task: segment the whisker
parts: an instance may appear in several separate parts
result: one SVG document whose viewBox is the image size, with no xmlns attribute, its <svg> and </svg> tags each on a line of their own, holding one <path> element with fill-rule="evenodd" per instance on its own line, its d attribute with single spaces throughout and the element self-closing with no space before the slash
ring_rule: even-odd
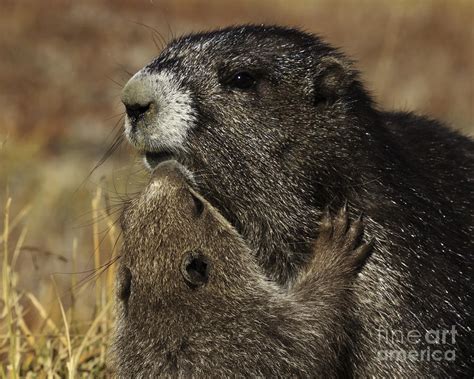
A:
<svg viewBox="0 0 474 379">
<path fill-rule="evenodd" d="M 121 117 L 125 116 L 125 112 L 121 112 L 121 113 L 116 114 L 112 116 L 105 118 L 104 121 L 108 121 L 120 116 L 123 116 Z M 113 130 L 117 127 L 115 125 Z"/>
<path fill-rule="evenodd" d="M 123 88 L 124 84 L 120 83 L 109 76 L 107 75 L 105 75 L 107 79 L 108 79 L 121 88 Z"/>
<path fill-rule="evenodd" d="M 166 44 L 166 41 L 162 34 L 155 28 L 141 22 L 137 21 L 131 21 L 135 24 L 146 28 L 150 30 L 160 38 L 161 46 L 158 50 L 158 52 L 161 51 Z M 153 35 L 152 33 L 152 37 L 153 39 Z"/>
<path fill-rule="evenodd" d="M 116 151 L 118 147 L 122 144 L 124 137 L 122 132 L 118 132 L 116 136 L 110 147 L 109 147 L 92 169 L 76 190 L 75 193 L 79 192 L 78 191 L 99 167 Z M 117 123 L 118 124 L 122 121 L 123 117 L 121 117 Z M 116 128 L 117 126 L 113 127 Z"/>
</svg>

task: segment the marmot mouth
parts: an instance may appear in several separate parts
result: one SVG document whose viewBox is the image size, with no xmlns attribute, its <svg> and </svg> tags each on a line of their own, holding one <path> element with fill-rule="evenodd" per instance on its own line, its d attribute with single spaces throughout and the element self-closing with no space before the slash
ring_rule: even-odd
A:
<svg viewBox="0 0 474 379">
<path fill-rule="evenodd" d="M 159 164 L 169 160 L 175 160 L 176 158 L 175 154 L 173 152 L 166 150 L 162 150 L 158 152 L 145 152 L 145 156 L 144 157 L 147 164 L 150 168 L 152 170 L 156 168 Z"/>
</svg>

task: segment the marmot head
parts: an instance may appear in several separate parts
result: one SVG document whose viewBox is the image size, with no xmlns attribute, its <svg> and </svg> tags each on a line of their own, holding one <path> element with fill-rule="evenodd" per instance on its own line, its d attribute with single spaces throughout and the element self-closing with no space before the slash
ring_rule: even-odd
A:
<svg viewBox="0 0 474 379">
<path fill-rule="evenodd" d="M 342 117 L 352 109 L 355 101 L 361 103 L 365 98 L 357 80 L 357 74 L 343 55 L 316 37 L 295 30 L 278 27 L 244 26 L 182 37 L 170 43 L 158 57 L 132 77 L 124 88 L 122 98 L 127 111 L 126 134 L 132 145 L 145 154 L 145 161 L 152 167 L 173 155 L 186 160 L 193 168 L 219 164 L 233 168 L 262 170 L 270 161 L 291 160 L 294 146 L 307 143 L 308 129 L 312 130 L 311 136 L 319 143 L 339 132 L 332 124 L 337 117 Z"/>
<path fill-rule="evenodd" d="M 118 294 L 121 304 L 120 308 L 122 316 L 141 319 L 144 312 L 154 312 L 159 319 L 159 312 L 172 313 L 184 308 L 189 315 L 194 312 L 198 315 L 203 309 L 212 308 L 213 300 L 221 306 L 230 300 L 232 291 L 245 288 L 245 276 L 250 281 L 257 271 L 250 252 L 236 231 L 211 205 L 192 189 L 186 169 L 174 161 L 161 163 L 154 172 L 151 182 L 141 194 L 127 205 L 122 215 L 121 220 L 124 237 L 124 244 L 118 278 Z"/>
<path fill-rule="evenodd" d="M 309 206 L 321 209 L 335 198 L 333 189 L 338 187 L 338 181 L 354 175 L 362 161 L 358 156 L 367 154 L 363 144 L 370 139 L 366 132 L 365 110 L 370 108 L 370 100 L 357 79 L 357 73 L 343 55 L 316 37 L 293 29 L 261 26 L 242 26 L 186 36 L 171 42 L 158 57 L 132 77 L 124 88 L 122 97 L 127 113 L 125 128 L 128 139 L 144 156 L 148 166 L 152 168 L 164 160 L 177 159 L 191 171 L 199 189 L 258 251 L 268 238 L 277 243 L 278 239 L 298 236 L 300 245 L 308 237 L 314 235 L 314 226 L 303 227 L 303 232 L 294 230 L 308 221 L 308 225 L 315 225 L 319 214 L 315 213 L 312 220 L 300 213 Z"/>
</svg>

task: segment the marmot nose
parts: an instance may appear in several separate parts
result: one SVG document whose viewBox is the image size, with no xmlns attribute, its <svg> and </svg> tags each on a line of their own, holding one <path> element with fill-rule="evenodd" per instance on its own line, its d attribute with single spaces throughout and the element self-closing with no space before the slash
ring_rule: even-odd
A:
<svg viewBox="0 0 474 379">
<path fill-rule="evenodd" d="M 145 113 L 149 111 L 151 104 L 151 102 L 148 103 L 143 105 L 138 103 L 132 104 L 124 104 L 126 109 L 126 113 L 131 120 L 136 121 L 140 119 Z"/>
<path fill-rule="evenodd" d="M 145 117 L 149 118 L 153 116 L 157 113 L 158 109 L 153 88 L 150 83 L 150 82 L 141 77 L 132 77 L 122 90 L 122 101 L 125 106 L 127 116 L 128 116 L 133 126 L 141 119 Z"/>
</svg>

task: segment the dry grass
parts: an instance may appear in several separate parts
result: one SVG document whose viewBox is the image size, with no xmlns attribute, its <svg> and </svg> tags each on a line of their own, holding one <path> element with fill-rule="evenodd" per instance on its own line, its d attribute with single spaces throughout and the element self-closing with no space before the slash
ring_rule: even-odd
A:
<svg viewBox="0 0 474 379">
<path fill-rule="evenodd" d="M 133 153 L 125 147 L 118 149 L 91 177 L 87 176 L 121 129 L 120 87 L 131 74 L 157 54 L 161 36 L 166 40 L 182 33 L 245 22 L 293 25 L 322 35 L 356 59 L 367 83 L 381 105 L 391 108 L 412 109 L 439 118 L 468 133 L 473 134 L 474 78 L 474 8 L 471 0 L 394 1 L 390 0 L 244 0 L 237 2 L 217 0 L 100 0 L 68 1 L 2 0 L 0 13 L 0 213 L 5 216 L 0 223 L 1 290 L 0 311 L 0 375 L 28 377 L 105 376 L 106 341 L 111 327 L 112 268 L 95 277 L 99 268 L 117 253 L 113 247 L 119 234 L 115 224 L 123 197 L 139 189 L 146 176 L 133 161 Z"/>
<path fill-rule="evenodd" d="M 78 283 L 75 275 L 70 275 L 71 282 L 68 291 L 62 291 L 57 287 L 54 274 L 50 277 L 51 287 L 54 291 L 54 303 L 45 303 L 39 300 L 34 293 L 18 287 L 17 263 L 24 248 L 27 226 L 23 227 L 16 242 L 10 238 L 13 228 L 22 226 L 22 221 L 27 215 L 27 211 L 21 213 L 12 219 L 10 214 L 12 198 L 8 198 L 5 205 L 2 239 L 3 251 L 1 293 L 0 301 L 2 305 L 0 317 L 0 360 L 3 364 L 0 369 L 0 375 L 4 378 L 75 378 L 108 377 L 112 374 L 107 368 L 107 347 L 113 323 L 113 311 L 114 293 L 113 286 L 119 234 L 114 222 L 101 206 L 102 195 L 100 187 L 92 200 L 91 206 L 95 221 L 92 226 L 94 246 L 94 268 Z M 83 306 L 77 303 L 84 286 L 80 284 L 94 284 L 96 294 L 93 313 L 86 322 L 77 319 L 77 307 Z M 104 223 L 108 225 L 108 243 L 100 243 L 99 227 Z M 77 240 L 73 240 L 72 269 L 77 268 Z M 101 254 L 102 249 L 108 249 L 112 254 L 105 259 Z M 54 316 L 59 308 L 60 318 Z M 67 310 L 64 305 L 65 300 L 68 304 Z M 37 322 L 31 323 L 32 318 Z"/>
</svg>

